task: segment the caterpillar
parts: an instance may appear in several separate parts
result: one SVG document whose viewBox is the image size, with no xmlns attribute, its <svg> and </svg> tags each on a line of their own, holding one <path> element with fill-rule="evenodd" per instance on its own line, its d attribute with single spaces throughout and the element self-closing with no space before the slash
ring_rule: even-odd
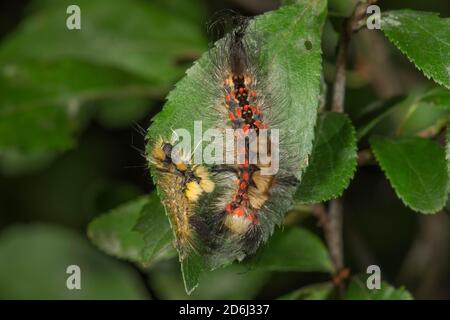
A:
<svg viewBox="0 0 450 320">
<path fill-rule="evenodd" d="M 215 184 L 210 178 L 208 170 L 204 166 L 192 164 L 190 156 L 177 153 L 174 149 L 174 142 L 165 140 L 160 136 L 154 144 L 151 150 L 149 162 L 155 170 L 157 184 L 164 193 L 163 204 L 170 213 L 169 218 L 175 234 L 176 246 L 180 254 L 180 260 L 183 261 L 187 256 L 190 250 L 198 250 L 196 237 L 192 226 L 196 224 L 195 215 L 195 208 L 199 200 L 203 193 L 210 193 L 214 190 Z M 197 224 L 202 222 L 197 219 Z"/>
<path fill-rule="evenodd" d="M 298 169 L 299 162 L 295 155 L 287 155 L 287 146 L 283 144 L 285 135 L 289 133 L 289 128 L 283 128 L 283 101 L 272 88 L 271 81 L 277 81 L 268 77 L 266 73 L 260 66 L 262 39 L 249 28 L 250 19 L 242 17 L 234 17 L 235 28 L 217 43 L 211 54 L 214 70 L 211 76 L 205 78 L 215 86 L 212 110 L 214 110 L 214 126 L 223 130 L 232 128 L 235 132 L 236 157 L 245 160 L 241 163 L 220 165 L 211 167 L 211 171 L 220 188 L 221 193 L 203 214 L 205 224 L 208 228 L 207 237 L 203 240 L 209 245 L 208 264 L 212 268 L 227 264 L 234 260 L 241 260 L 247 256 L 255 253 L 258 248 L 273 232 L 275 226 L 281 224 L 285 212 L 290 206 L 298 181 L 294 174 Z M 275 161 L 279 167 L 277 173 L 265 173 L 264 169 L 271 166 Z M 266 136 L 260 132 L 271 129 L 279 130 L 279 141 L 275 141 L 271 130 Z M 260 162 L 261 148 L 267 150 L 269 162 Z"/>
<path fill-rule="evenodd" d="M 234 17 L 232 30 L 220 40 L 187 73 L 189 77 L 177 84 L 178 94 L 169 94 L 168 101 L 162 112 L 154 120 L 148 138 L 152 149 L 148 151 L 153 176 L 161 195 L 174 232 L 181 263 L 194 250 L 202 259 L 202 268 L 215 269 L 254 254 L 262 243 L 266 242 L 277 225 L 281 224 L 285 213 L 290 207 L 298 182 L 297 177 L 301 164 L 298 152 L 288 152 L 299 148 L 289 146 L 298 140 L 291 138 L 290 134 L 297 131 L 286 126 L 286 121 L 289 117 L 289 108 L 285 108 L 286 98 L 278 94 L 277 74 L 262 67 L 265 59 L 264 35 L 254 30 L 252 20 L 242 17 Z M 234 161 L 219 163 L 195 162 L 189 155 L 174 155 L 175 142 L 161 138 L 155 139 L 152 134 L 168 131 L 167 118 L 189 132 L 192 125 L 187 119 L 201 120 L 206 127 L 216 129 L 224 134 L 228 130 L 233 130 Z M 229 150 L 223 150 L 226 159 Z M 190 105 L 188 109 L 182 109 L 183 105 Z"/>
</svg>

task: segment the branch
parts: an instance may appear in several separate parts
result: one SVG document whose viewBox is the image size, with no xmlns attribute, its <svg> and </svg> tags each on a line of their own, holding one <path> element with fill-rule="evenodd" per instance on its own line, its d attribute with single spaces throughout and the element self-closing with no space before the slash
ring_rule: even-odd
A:
<svg viewBox="0 0 450 320">
<path fill-rule="evenodd" d="M 344 268 L 342 223 L 343 219 L 342 208 L 342 203 L 340 199 L 334 199 L 329 202 L 329 208 L 328 213 L 323 204 L 315 205 L 315 214 L 319 220 L 320 225 L 323 227 L 325 239 L 334 268 L 333 282 L 337 290 L 339 297 L 342 297 L 344 288 L 342 281 L 348 276 L 349 270 Z M 348 49 L 352 34 L 361 28 L 361 22 L 365 16 L 367 7 L 378 0 L 366 0 L 368 1 L 358 3 L 350 17 L 344 20 L 343 28 L 338 46 L 336 62 L 336 72 L 332 96 L 331 111 L 340 113 L 344 112 L 344 108 L 346 81 L 346 73 Z"/>
<path fill-rule="evenodd" d="M 338 47 L 336 63 L 336 72 L 332 98 L 331 111 L 336 112 L 343 112 L 344 110 L 345 91 L 346 81 L 346 73 L 348 49 L 352 34 L 360 30 L 361 26 L 361 21 L 364 19 L 366 12 L 368 6 L 377 2 L 377 0 L 368 0 L 364 2 L 358 2 L 351 16 L 345 19 L 344 18 L 343 27 Z"/>
</svg>

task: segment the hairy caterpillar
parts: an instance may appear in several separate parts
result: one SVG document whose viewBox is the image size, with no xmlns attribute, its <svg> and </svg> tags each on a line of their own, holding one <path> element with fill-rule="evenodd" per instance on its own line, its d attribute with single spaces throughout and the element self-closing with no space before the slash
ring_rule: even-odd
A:
<svg viewBox="0 0 450 320">
<path fill-rule="evenodd" d="M 196 237 L 192 226 L 195 225 L 195 208 L 200 198 L 203 193 L 210 193 L 214 190 L 215 184 L 210 178 L 208 171 L 203 165 L 195 165 L 191 163 L 190 155 L 179 154 L 173 149 L 174 143 L 166 141 L 161 137 L 159 137 L 152 148 L 150 155 L 150 163 L 155 169 L 156 180 L 158 185 L 164 192 L 164 198 L 163 203 L 171 214 L 169 216 L 175 235 L 177 248 L 180 253 L 180 260 L 183 260 L 191 249 L 197 250 Z"/>
<path fill-rule="evenodd" d="M 249 27 L 249 18 L 235 17 L 236 27 L 217 43 L 211 53 L 214 69 L 213 75 L 205 78 L 215 85 L 211 99 L 215 117 L 214 126 L 221 129 L 235 129 L 235 142 L 244 147 L 236 148 L 237 158 L 244 157 L 243 163 L 213 166 L 211 170 L 222 192 L 202 215 L 208 230 L 200 233 L 208 235 L 204 239 L 210 249 L 208 263 L 212 268 L 229 263 L 233 260 L 241 260 L 246 256 L 254 253 L 261 243 L 267 240 L 272 233 L 275 226 L 281 223 L 285 212 L 289 207 L 298 181 L 293 172 L 297 172 L 299 163 L 295 155 L 288 155 L 284 143 L 284 138 L 289 132 L 289 128 L 283 128 L 283 99 L 278 97 L 270 83 L 277 79 L 269 79 L 266 73 L 259 67 L 261 40 Z M 266 140 L 262 139 L 261 131 L 272 128 L 280 131 L 280 139 L 274 147 L 270 130 Z M 261 146 L 267 147 L 270 163 L 263 163 L 259 160 Z M 279 170 L 275 173 L 264 173 L 264 168 L 270 165 L 279 158 Z M 255 132 L 253 136 L 247 134 L 251 131 Z"/>
<path fill-rule="evenodd" d="M 291 110 L 289 101 L 278 93 L 280 82 L 277 73 L 267 69 L 267 49 L 263 40 L 264 34 L 253 29 L 254 24 L 248 18 L 234 17 L 234 29 L 227 34 L 187 72 L 188 77 L 177 84 L 178 94 L 170 94 L 166 105 L 161 113 L 155 118 L 148 136 L 150 148 L 147 152 L 150 156 L 151 169 L 174 231 L 182 265 L 192 248 L 201 256 L 203 265 L 210 269 L 228 264 L 235 260 L 241 260 L 255 252 L 261 244 L 267 240 L 276 226 L 281 224 L 285 213 L 291 205 L 293 195 L 297 186 L 301 163 L 297 138 L 291 138 L 298 130 L 287 124 Z M 168 120 L 189 132 L 193 131 L 193 120 L 201 120 L 204 127 L 217 129 L 222 132 L 233 128 L 236 158 L 244 158 L 242 162 L 211 163 L 195 162 L 190 157 L 185 157 L 181 164 L 168 155 L 175 143 L 155 138 L 156 133 L 169 132 Z M 266 149 L 269 162 L 260 160 L 261 147 Z M 268 173 L 264 171 L 276 163 L 278 170 Z M 202 187 L 202 181 L 213 187 Z"/>
</svg>

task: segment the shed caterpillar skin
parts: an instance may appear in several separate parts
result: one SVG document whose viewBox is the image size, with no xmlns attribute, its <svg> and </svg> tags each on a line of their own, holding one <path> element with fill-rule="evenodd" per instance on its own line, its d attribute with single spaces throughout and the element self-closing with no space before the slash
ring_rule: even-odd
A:
<svg viewBox="0 0 450 320">
<path fill-rule="evenodd" d="M 177 161 L 173 157 L 173 143 L 165 140 L 160 137 L 155 143 L 150 153 L 150 164 L 155 170 L 157 184 L 164 194 L 163 204 L 167 210 L 176 241 L 176 246 L 180 253 L 181 262 L 188 254 L 192 250 L 198 251 L 198 241 L 195 232 L 195 225 L 200 225 L 201 221 L 195 215 L 195 210 L 201 196 L 205 193 L 210 193 L 214 190 L 215 186 L 214 182 L 210 179 L 210 175 L 208 171 L 204 166 L 192 164 L 190 158 L 182 155 L 177 155 Z"/>
<path fill-rule="evenodd" d="M 280 141 L 276 149 L 269 152 L 279 152 L 279 170 L 276 174 L 264 175 L 260 172 L 264 165 L 258 161 L 256 163 L 249 161 L 251 143 L 247 141 L 243 150 L 237 150 L 238 154 L 246 156 L 243 164 L 212 166 L 211 171 L 221 190 L 221 194 L 215 200 L 204 215 L 208 230 L 206 240 L 210 249 L 208 260 L 211 269 L 227 264 L 234 260 L 242 260 L 245 256 L 253 254 L 258 248 L 273 232 L 275 226 L 281 223 L 285 213 L 292 203 L 292 196 L 296 189 L 298 181 L 293 173 L 298 171 L 299 160 L 296 155 L 287 155 L 283 137 L 289 134 L 289 128 L 283 128 L 283 100 L 272 90 L 271 81 L 259 67 L 261 41 L 249 29 L 249 19 L 239 18 L 239 25 L 216 44 L 211 56 L 214 66 L 214 75 L 204 78 L 215 84 L 215 96 L 211 96 L 215 117 L 215 126 L 224 130 L 230 128 L 237 130 L 236 141 L 243 138 L 239 135 L 253 129 L 256 133 L 256 140 L 259 140 L 259 129 L 275 128 L 280 131 Z"/>
</svg>

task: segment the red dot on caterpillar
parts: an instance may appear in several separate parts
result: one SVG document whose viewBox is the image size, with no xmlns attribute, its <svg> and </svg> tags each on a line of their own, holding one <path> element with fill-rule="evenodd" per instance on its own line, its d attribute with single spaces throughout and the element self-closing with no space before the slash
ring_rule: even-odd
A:
<svg viewBox="0 0 450 320">
<path fill-rule="evenodd" d="M 243 216 L 244 216 L 244 211 L 242 207 L 238 207 L 233 210 L 233 214 L 240 217 Z"/>
<path fill-rule="evenodd" d="M 247 217 L 253 224 L 257 224 L 257 220 L 256 216 L 252 213 L 247 216 Z"/>
</svg>

